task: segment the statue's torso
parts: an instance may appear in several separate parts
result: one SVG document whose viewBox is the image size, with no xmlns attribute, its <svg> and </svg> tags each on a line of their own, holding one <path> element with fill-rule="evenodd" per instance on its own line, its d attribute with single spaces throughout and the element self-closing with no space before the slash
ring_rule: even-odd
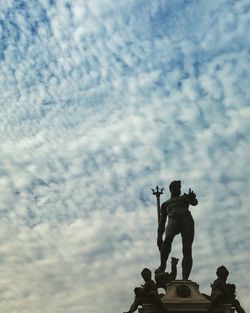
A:
<svg viewBox="0 0 250 313">
<path fill-rule="evenodd" d="M 165 205 L 167 212 L 168 217 L 172 217 L 176 218 L 184 216 L 187 212 L 188 210 L 189 204 L 184 195 L 182 195 L 177 197 L 171 198 L 165 202 Z"/>
</svg>

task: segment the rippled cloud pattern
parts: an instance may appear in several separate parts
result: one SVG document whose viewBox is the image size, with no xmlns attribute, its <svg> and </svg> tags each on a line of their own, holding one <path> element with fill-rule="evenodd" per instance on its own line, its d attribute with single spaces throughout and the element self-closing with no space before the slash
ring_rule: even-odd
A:
<svg viewBox="0 0 250 313">
<path fill-rule="evenodd" d="M 210 284 L 215 278 L 216 268 L 223 263 L 230 271 L 229 281 L 236 283 L 239 296 L 246 309 L 250 310 L 249 288 L 249 230 L 250 226 L 249 207 L 250 170 L 249 165 L 250 110 L 249 106 L 250 94 L 250 39 L 249 35 L 250 15 L 249 1 L 156 0 L 152 1 L 132 0 L 125 1 L 97 0 L 40 0 L 34 1 L 2 0 L 0 6 L 0 129 L 1 147 L 0 170 L 0 266 L 0 307 L 2 311 L 16 313 L 74 313 L 121 312 L 127 308 L 133 297 L 133 287 L 140 284 L 140 270 L 146 266 L 153 270 L 159 266 L 159 255 L 156 244 L 157 215 L 156 202 L 150 191 L 157 185 L 165 188 L 161 201 L 169 198 L 168 185 L 172 179 L 181 179 L 184 193 L 191 187 L 196 193 L 200 204 L 191 210 L 197 225 L 193 250 L 194 264 L 191 279 L 199 283 L 202 292 L 210 293 Z M 181 259 L 181 241 L 175 238 L 172 255 Z"/>
</svg>

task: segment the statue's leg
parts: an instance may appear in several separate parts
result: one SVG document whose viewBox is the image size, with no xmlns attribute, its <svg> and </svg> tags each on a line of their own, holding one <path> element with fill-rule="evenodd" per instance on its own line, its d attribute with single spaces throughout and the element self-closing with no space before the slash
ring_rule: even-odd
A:
<svg viewBox="0 0 250 313">
<path fill-rule="evenodd" d="M 137 287 L 135 288 L 134 289 L 135 297 L 134 301 L 129 310 L 130 311 L 124 312 L 122 313 L 132 313 L 136 311 L 140 303 L 140 296 L 142 289 L 141 287 Z"/>
<path fill-rule="evenodd" d="M 166 266 L 167 260 L 171 251 L 171 248 L 174 237 L 174 235 L 166 235 L 166 236 L 163 242 L 161 249 L 161 264 L 158 270 L 159 271 L 164 272 L 166 268 Z"/>
<path fill-rule="evenodd" d="M 225 298 L 223 292 L 219 291 L 213 292 L 213 288 L 212 290 L 211 301 L 209 308 L 211 310 L 216 306 L 221 303 L 225 303 L 224 298 Z"/>
<path fill-rule="evenodd" d="M 181 233 L 182 239 L 183 251 L 182 270 L 182 274 L 183 280 L 188 280 L 190 273 L 191 273 L 193 261 L 192 256 L 192 245 L 194 238 L 194 221 L 191 215 L 191 214 L 184 217 L 183 220 Z"/>
<path fill-rule="evenodd" d="M 155 304 L 160 311 L 161 312 L 165 312 L 163 313 L 167 312 L 164 310 L 163 303 L 162 304 L 161 299 L 158 293 L 154 292 L 151 292 L 149 295 L 150 298 L 152 303 Z"/>
<path fill-rule="evenodd" d="M 138 308 L 139 305 L 137 301 L 135 300 L 133 304 L 131 306 L 129 310 L 130 311 L 124 312 L 122 313 L 131 313 L 135 312 Z"/>
</svg>

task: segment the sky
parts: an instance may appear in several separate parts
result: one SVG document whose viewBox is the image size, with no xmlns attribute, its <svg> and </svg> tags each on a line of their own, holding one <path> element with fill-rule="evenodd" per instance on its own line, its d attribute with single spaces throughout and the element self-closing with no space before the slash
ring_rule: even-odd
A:
<svg viewBox="0 0 250 313">
<path fill-rule="evenodd" d="M 168 185 L 172 180 L 181 179 L 183 193 L 193 188 L 200 203 L 191 209 L 195 222 L 195 240 L 193 246 L 193 268 L 190 279 L 198 283 L 202 292 L 210 294 L 210 285 L 216 278 L 216 268 L 223 264 L 230 270 L 228 281 L 237 284 L 237 292 L 246 311 L 250 311 L 250 265 L 249 209 L 250 169 L 249 165 L 250 109 L 250 57 L 249 48 L 250 4 L 248 0 L 115 0 L 28 0 L 1 0 L 0 7 L 0 263 L 0 311 L 12 313 L 115 313 L 127 310 L 133 299 L 133 288 L 142 284 L 140 273 L 145 266 L 154 271 L 159 265 L 159 253 L 156 245 L 157 223 L 156 199 L 150 190 L 157 185 L 165 189 L 160 202 L 169 199 Z M 182 258 L 180 236 L 174 239 L 171 256 Z M 179 261 L 177 278 L 181 279 L 181 266 Z"/>
</svg>

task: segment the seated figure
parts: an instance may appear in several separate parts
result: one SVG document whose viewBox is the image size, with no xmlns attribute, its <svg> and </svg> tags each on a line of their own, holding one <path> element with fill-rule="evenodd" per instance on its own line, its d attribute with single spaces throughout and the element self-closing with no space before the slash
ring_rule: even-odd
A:
<svg viewBox="0 0 250 313">
<path fill-rule="evenodd" d="M 145 304 L 146 303 L 150 303 L 155 305 L 159 310 L 159 312 L 167 312 L 163 307 L 160 296 L 159 296 L 156 284 L 151 278 L 151 271 L 146 268 L 145 267 L 141 273 L 142 278 L 144 279 L 145 283 L 142 287 L 137 287 L 134 289 L 135 297 L 134 301 L 129 310 L 129 311 L 123 313 L 131 313 L 136 311 L 139 305 Z"/>
<path fill-rule="evenodd" d="M 244 309 L 241 306 L 239 302 L 236 298 L 236 287 L 234 284 L 230 284 L 226 283 L 229 273 L 225 266 L 221 265 L 223 266 L 218 267 L 217 272 L 216 270 L 217 278 L 212 285 L 211 300 L 211 305 L 210 309 L 211 309 L 218 304 L 230 304 L 235 308 L 238 313 L 245 313 Z"/>
</svg>

